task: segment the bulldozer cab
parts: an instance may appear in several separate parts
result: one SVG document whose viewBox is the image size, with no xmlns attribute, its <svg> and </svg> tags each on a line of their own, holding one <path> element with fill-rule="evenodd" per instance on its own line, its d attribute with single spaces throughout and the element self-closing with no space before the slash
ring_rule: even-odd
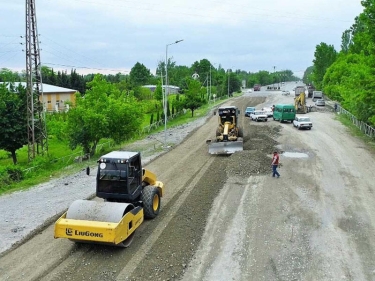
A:
<svg viewBox="0 0 375 281">
<path fill-rule="evenodd" d="M 141 158 L 139 152 L 132 152 L 114 151 L 102 156 L 98 161 L 98 169 L 96 183 L 96 195 L 101 198 L 111 200 L 119 200 L 132 202 L 139 196 L 142 190 L 142 175 Z"/>
<path fill-rule="evenodd" d="M 229 122 L 232 124 L 237 124 L 237 120 L 239 112 L 239 110 L 235 107 L 220 107 L 218 110 L 219 119 L 221 124 L 223 125 L 227 122 Z"/>
</svg>

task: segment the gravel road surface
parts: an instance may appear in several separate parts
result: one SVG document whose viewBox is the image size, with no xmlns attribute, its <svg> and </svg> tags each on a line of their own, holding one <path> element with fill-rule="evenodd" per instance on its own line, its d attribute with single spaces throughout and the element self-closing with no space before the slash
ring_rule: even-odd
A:
<svg viewBox="0 0 375 281">
<path fill-rule="evenodd" d="M 26 191 L 0 197 L 0 231 L 1 241 L 0 280 L 213 280 L 375 280 L 375 211 L 374 154 L 359 140 L 351 136 L 330 110 L 308 113 L 313 121 L 313 130 L 299 131 L 289 123 L 269 122 L 253 122 L 241 115 L 240 123 L 244 130 L 244 151 L 228 156 L 209 155 L 205 140 L 214 136 L 217 119 L 211 115 L 182 128 L 168 131 L 168 139 L 177 144 L 166 153 L 159 155 L 158 143 L 163 142 L 163 133 L 133 145 L 133 150 L 143 150 L 146 168 L 156 173 L 166 186 L 161 212 L 156 219 L 144 222 L 136 232 L 132 245 L 126 249 L 90 244 L 76 244 L 66 239 L 53 239 L 53 224 L 48 219 L 66 209 L 74 199 L 90 197 L 94 192 L 95 176 L 87 177 L 84 172 L 61 179 L 54 180 Z M 246 106 L 263 107 L 278 103 L 293 103 L 293 97 L 274 92 L 248 93 L 231 101 L 244 112 Z M 271 153 L 276 147 L 281 153 L 280 178 L 271 178 Z M 28 235 L 33 236 L 24 243 L 11 247 L 15 243 Z M 37 230 L 33 229 L 48 220 L 45 227 Z"/>
</svg>

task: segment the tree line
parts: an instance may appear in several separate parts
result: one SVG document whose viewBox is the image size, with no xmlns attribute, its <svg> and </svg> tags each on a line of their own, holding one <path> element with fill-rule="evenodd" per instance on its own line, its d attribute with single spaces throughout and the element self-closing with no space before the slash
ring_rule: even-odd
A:
<svg viewBox="0 0 375 281">
<path fill-rule="evenodd" d="M 303 79 L 305 83 L 313 83 L 316 88 L 323 91 L 325 95 L 334 100 L 338 101 L 342 106 L 353 114 L 360 120 L 374 126 L 375 122 L 375 20 L 375 2 L 372 0 L 364 0 L 360 2 L 364 9 L 354 20 L 354 24 L 342 33 L 341 42 L 341 48 L 338 52 L 333 46 L 323 42 L 316 46 L 314 56 L 313 65 L 306 69 Z"/>
<path fill-rule="evenodd" d="M 85 153 L 93 155 L 100 140 L 107 137 L 118 143 L 133 137 L 139 130 L 142 123 L 149 117 L 151 123 L 156 119 L 164 118 L 162 85 L 165 81 L 165 61 L 159 61 L 155 75 L 141 63 L 137 62 L 128 74 L 118 73 L 114 75 L 93 74 L 83 75 L 78 74 L 73 68 L 69 74 L 65 71 L 55 71 L 51 68 L 43 66 L 41 70 L 43 83 L 74 89 L 78 92 L 75 105 L 71 105 L 69 112 L 61 114 L 46 114 L 47 132 L 51 135 L 67 143 L 72 150 L 80 146 Z M 168 61 L 168 84 L 178 86 L 180 90 L 180 94 L 168 96 L 167 105 L 167 116 L 185 109 L 190 110 L 193 118 L 195 110 L 212 99 L 214 94 L 216 98 L 229 97 L 235 92 L 240 90 L 244 80 L 249 88 L 258 83 L 263 85 L 299 79 L 289 70 L 273 73 L 266 71 L 252 73 L 240 70 L 225 70 L 220 65 L 216 68 L 209 60 L 205 59 L 195 62 L 190 66 L 179 66 L 171 57 Z M 9 152 L 15 165 L 17 161 L 16 151 L 27 144 L 27 99 L 25 89 L 16 82 L 25 82 L 25 72 L 18 73 L 4 68 L 0 70 L 0 82 L 6 82 L 0 86 L 0 119 L 2 139 L 0 143 L 0 148 Z M 157 85 L 156 90 L 152 92 L 143 86 L 148 84 Z"/>
</svg>

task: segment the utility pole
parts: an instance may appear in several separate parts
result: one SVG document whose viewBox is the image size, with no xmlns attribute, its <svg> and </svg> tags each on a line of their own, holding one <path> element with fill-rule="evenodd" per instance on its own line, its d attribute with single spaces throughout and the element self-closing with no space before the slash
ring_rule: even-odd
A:
<svg viewBox="0 0 375 281">
<path fill-rule="evenodd" d="M 43 92 L 39 44 L 36 13 L 35 4 L 35 0 L 26 0 L 26 49 L 26 81 L 27 107 L 28 141 L 28 160 L 30 161 L 35 158 L 36 154 L 43 154 L 48 151 L 47 136 L 45 117 L 45 113 L 43 103 Z"/>
<path fill-rule="evenodd" d="M 166 81 L 166 85 L 164 93 L 164 136 L 164 148 L 167 148 L 167 132 L 166 134 L 167 128 L 167 110 L 169 89 L 168 72 L 168 46 L 175 44 L 176 44 L 183 41 L 183 39 L 182 39 L 166 45 L 165 64 Z"/>
<path fill-rule="evenodd" d="M 212 86 L 211 78 L 212 80 L 211 69 L 212 65 L 210 61 L 210 78 L 209 82 L 210 80 L 209 93 L 209 101 L 211 97 L 211 84 Z"/>
</svg>

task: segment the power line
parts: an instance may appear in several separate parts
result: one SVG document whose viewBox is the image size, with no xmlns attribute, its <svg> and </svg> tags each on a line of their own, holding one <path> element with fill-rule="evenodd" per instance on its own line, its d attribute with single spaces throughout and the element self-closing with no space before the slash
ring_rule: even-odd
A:
<svg viewBox="0 0 375 281">
<path fill-rule="evenodd" d="M 14 59 L 12 58 L 16 57 L 17 54 L 15 52 L 15 54 L 5 58 L 7 58 L 7 59 L 0 61 L 0 64 L 3 64 L 11 59 Z M 4 56 L 0 56 L 1 57 L 5 56 L 3 55 Z"/>
<path fill-rule="evenodd" d="M 19 38 L 18 36 L 16 39 L 9 41 L 9 42 L 2 45 L 0 45 L 0 49 L 12 44 L 19 44 L 14 42 L 20 39 Z"/>
<path fill-rule="evenodd" d="M 62 64 L 48 63 L 42 63 L 45 65 L 51 65 L 67 67 L 78 69 L 88 69 L 101 70 L 106 71 L 123 72 L 130 72 L 126 70 L 114 69 L 98 68 L 95 68 L 83 66 L 66 65 Z"/>
<path fill-rule="evenodd" d="M 17 37 L 17 38 L 20 36 L 16 36 L 12 35 L 14 36 L 8 35 L 0 34 L 0 37 L 4 37 L 13 38 Z"/>
<path fill-rule="evenodd" d="M 55 56 L 64 60 L 67 60 L 72 62 L 75 63 L 78 61 L 80 61 L 80 59 L 76 60 L 71 58 L 67 55 L 64 53 L 60 51 L 55 49 L 52 47 L 48 45 L 45 47 L 48 47 L 55 51 L 56 53 L 51 52 L 45 49 L 46 48 L 42 49 L 42 52 L 46 52 L 51 54 Z M 85 64 L 82 60 L 81 63 Z M 55 54 L 58 53 L 59 55 Z"/>
<path fill-rule="evenodd" d="M 86 58 L 87 59 L 100 65 L 103 65 L 97 61 L 93 59 L 78 53 L 73 50 L 70 49 L 65 46 L 60 44 L 49 38 L 45 36 L 43 37 L 55 44 L 67 50 L 72 53 L 74 53 L 80 57 Z"/>
</svg>

